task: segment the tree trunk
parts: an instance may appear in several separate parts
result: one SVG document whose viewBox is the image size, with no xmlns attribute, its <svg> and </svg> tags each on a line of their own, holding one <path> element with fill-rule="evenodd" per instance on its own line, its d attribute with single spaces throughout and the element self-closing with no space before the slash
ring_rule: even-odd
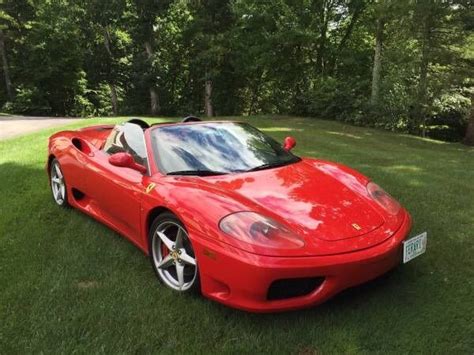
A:
<svg viewBox="0 0 474 355">
<path fill-rule="evenodd" d="M 160 110 L 159 98 L 158 93 L 152 82 L 149 89 L 150 95 L 150 112 L 152 116 L 154 116 L 158 114 Z M 150 41 L 145 41 L 144 46 L 145 44 L 145 48 L 147 55 L 149 63 L 150 61 L 150 66 L 154 65 L 151 62 L 153 58 L 154 54 L 154 51 L 152 45 Z"/>
<path fill-rule="evenodd" d="M 113 113 L 116 117 L 118 114 L 118 100 L 117 91 L 115 86 L 113 83 L 109 83 L 109 87 L 111 92 L 111 100 Z"/>
<path fill-rule="evenodd" d="M 205 81 L 205 115 L 208 117 L 212 117 L 213 115 L 212 96 L 212 81 L 208 79 L 208 80 Z"/>
<path fill-rule="evenodd" d="M 385 22 L 383 18 L 380 18 L 377 20 L 377 24 L 375 40 L 375 49 L 372 76 L 371 94 L 370 103 L 373 106 L 377 106 L 379 102 L 380 90 L 381 81 L 382 59 L 383 38 Z"/>
<path fill-rule="evenodd" d="M 0 29 L 0 54 L 2 58 L 4 77 L 7 95 L 9 100 L 12 101 L 14 97 L 12 87 L 9 71 L 8 59 L 7 59 L 5 47 L 5 41 L 4 34 L 2 29 Z"/>
<path fill-rule="evenodd" d="M 318 43 L 318 47 L 316 59 L 316 66 L 317 70 L 320 74 L 324 74 L 325 68 L 325 55 L 327 36 L 327 32 L 329 21 L 329 17 L 328 15 L 331 9 L 332 5 L 332 1 L 323 1 L 322 7 L 320 11 L 320 33 Z"/>
<path fill-rule="evenodd" d="M 160 110 L 159 97 L 157 92 L 155 88 L 154 87 L 150 87 L 149 91 L 150 93 L 150 112 L 152 116 L 157 116 Z"/>
<path fill-rule="evenodd" d="M 425 110 L 426 100 L 427 78 L 428 63 L 425 58 L 424 55 L 420 67 L 420 75 L 418 93 L 418 99 L 416 105 L 417 105 L 416 114 L 416 118 L 418 123 L 422 125 L 422 137 L 426 137 L 426 114 Z"/>
<path fill-rule="evenodd" d="M 104 28 L 104 45 L 108 54 L 111 59 L 113 58 L 113 55 L 111 51 L 110 45 L 111 41 L 110 34 L 107 28 Z"/>
<path fill-rule="evenodd" d="M 252 115 L 256 114 L 257 109 L 257 105 L 258 95 L 261 83 L 263 78 L 263 74 L 258 76 L 258 80 L 251 86 L 251 98 L 249 110 L 249 114 Z"/>
<path fill-rule="evenodd" d="M 150 41 L 145 41 L 144 46 L 145 46 L 145 50 L 147 54 L 148 59 L 151 59 L 154 53 L 152 46 Z"/>
<path fill-rule="evenodd" d="M 425 137 L 426 135 L 426 118 L 427 114 L 426 110 L 427 102 L 428 73 L 430 62 L 431 36 L 432 38 L 431 27 L 431 18 L 428 14 L 424 20 L 423 28 L 422 41 L 421 57 L 420 70 L 420 75 L 419 79 L 418 88 L 417 100 L 415 104 L 415 118 L 417 122 L 417 126 L 422 126 L 422 136 Z"/>
<path fill-rule="evenodd" d="M 113 115 L 117 116 L 118 114 L 118 97 L 116 87 L 114 83 L 110 80 L 109 80 L 108 84 L 110 89 L 111 95 L 111 100 Z M 109 56 L 111 63 L 113 60 L 113 54 L 111 50 L 111 41 L 110 34 L 107 28 L 105 27 L 103 28 L 104 32 L 104 45 L 107 52 Z"/>
<path fill-rule="evenodd" d="M 472 94 L 471 97 L 471 107 L 469 121 L 465 136 L 463 142 L 463 143 L 467 145 L 474 146 L 474 94 Z"/>
</svg>

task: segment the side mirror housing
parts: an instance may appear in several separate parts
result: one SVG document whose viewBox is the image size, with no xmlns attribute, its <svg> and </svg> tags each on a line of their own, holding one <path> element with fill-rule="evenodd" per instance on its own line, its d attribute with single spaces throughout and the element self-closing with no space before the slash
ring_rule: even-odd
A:
<svg viewBox="0 0 474 355">
<path fill-rule="evenodd" d="M 124 152 L 121 152 L 113 154 L 109 157 L 109 163 L 114 166 L 120 167 L 124 167 L 132 169 L 138 171 L 143 174 L 146 173 L 147 169 L 142 165 L 136 163 L 131 154 Z"/>
<path fill-rule="evenodd" d="M 284 139 L 284 141 L 283 148 L 287 151 L 291 151 L 296 145 L 296 141 L 294 137 L 289 136 Z"/>
</svg>

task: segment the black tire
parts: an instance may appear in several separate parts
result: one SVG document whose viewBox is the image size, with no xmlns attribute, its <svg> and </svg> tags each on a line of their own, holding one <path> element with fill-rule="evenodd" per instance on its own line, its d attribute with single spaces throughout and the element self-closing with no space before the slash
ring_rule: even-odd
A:
<svg viewBox="0 0 474 355">
<path fill-rule="evenodd" d="M 49 181 L 53 199 L 55 203 L 59 206 L 66 208 L 70 206 L 68 201 L 68 197 L 67 186 L 64 176 L 64 174 L 59 163 L 58 159 L 53 159 L 50 164 L 49 175 L 50 181 Z"/>
<path fill-rule="evenodd" d="M 149 243 L 149 257 L 150 261 L 159 281 L 166 286 L 178 293 L 195 294 L 200 294 L 200 285 L 199 270 L 192 245 L 191 241 L 188 236 L 186 228 L 182 222 L 173 214 L 169 212 L 164 212 L 155 218 L 150 228 L 148 237 Z M 163 230 L 164 227 L 166 235 L 171 242 L 175 243 L 179 227 L 186 234 L 182 234 L 183 243 L 182 248 L 173 249 L 177 252 L 180 252 L 179 256 L 166 246 L 158 234 L 158 230 Z M 168 256 L 177 256 L 166 269 L 158 267 L 159 262 L 163 261 Z M 183 266 L 183 280 L 186 282 L 179 287 L 179 283 L 175 283 L 178 278 L 178 267 Z M 180 256 L 187 258 L 189 256 L 194 259 L 195 265 L 193 266 L 180 259 Z M 169 254 L 163 255 L 163 248 L 168 250 Z M 175 239 L 173 239 L 173 234 L 176 234 Z"/>
</svg>

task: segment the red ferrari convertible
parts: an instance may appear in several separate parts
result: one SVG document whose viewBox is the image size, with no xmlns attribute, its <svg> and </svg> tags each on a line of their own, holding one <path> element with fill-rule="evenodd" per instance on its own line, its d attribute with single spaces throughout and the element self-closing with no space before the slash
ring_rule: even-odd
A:
<svg viewBox="0 0 474 355">
<path fill-rule="evenodd" d="M 343 165 L 317 159 L 298 157 L 290 152 L 297 142 L 288 136 L 282 145 L 249 124 L 229 121 L 215 122 L 204 121 L 191 117 L 180 123 L 152 124 L 136 119 L 115 126 L 103 125 L 59 132 L 50 137 L 47 167 L 53 199 L 60 206 L 72 206 L 95 218 L 127 238 L 148 255 L 159 280 L 176 292 L 200 291 L 206 297 L 236 308 L 258 312 L 290 310 L 319 304 L 344 289 L 370 280 L 388 271 L 402 261 L 407 262 L 426 250 L 426 233 L 405 241 L 411 226 L 411 216 L 398 202 L 365 176 Z"/>
</svg>

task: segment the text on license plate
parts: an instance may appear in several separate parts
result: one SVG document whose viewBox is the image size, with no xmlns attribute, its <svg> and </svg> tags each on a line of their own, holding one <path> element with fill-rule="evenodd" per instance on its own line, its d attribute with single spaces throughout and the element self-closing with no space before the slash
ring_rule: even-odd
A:
<svg viewBox="0 0 474 355">
<path fill-rule="evenodd" d="M 423 233 L 403 242 L 403 263 L 406 263 L 413 259 L 422 254 L 426 252 L 427 236 L 427 232 Z"/>
</svg>

